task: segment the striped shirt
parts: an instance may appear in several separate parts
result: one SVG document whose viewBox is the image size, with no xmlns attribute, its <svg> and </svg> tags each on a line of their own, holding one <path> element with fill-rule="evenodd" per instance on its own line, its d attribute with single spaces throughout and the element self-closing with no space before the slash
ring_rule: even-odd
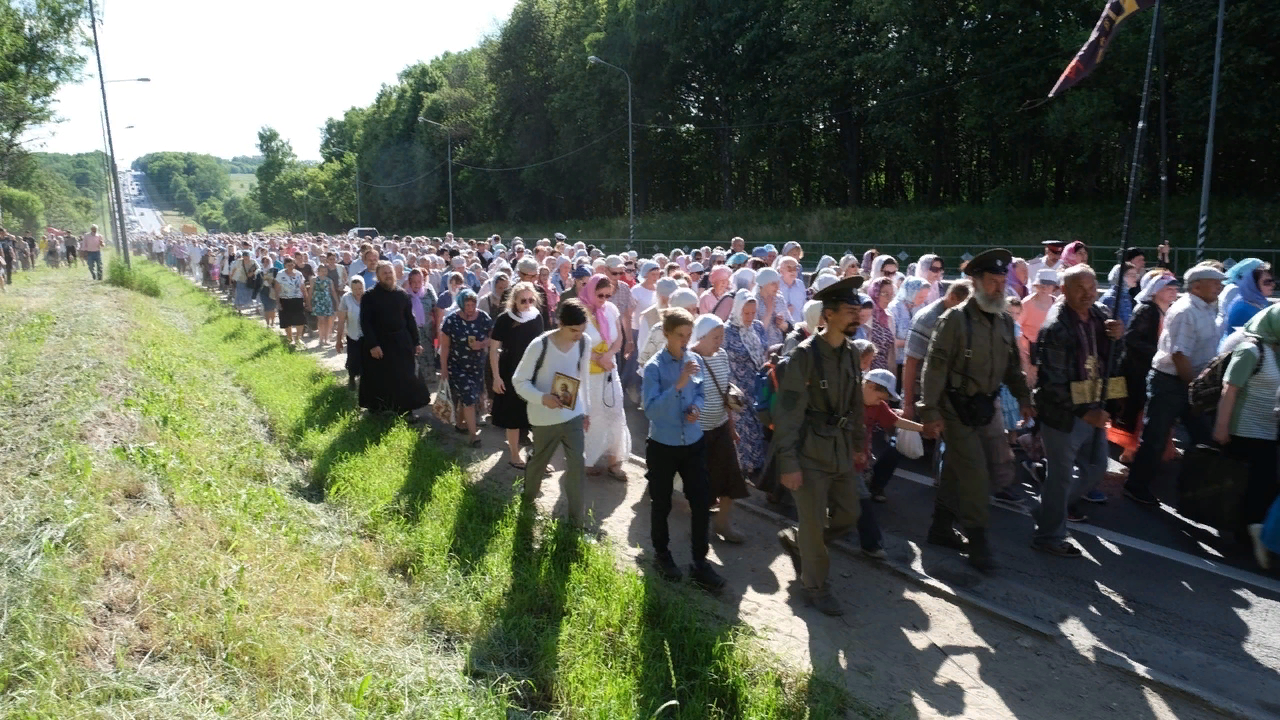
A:
<svg viewBox="0 0 1280 720">
<path fill-rule="evenodd" d="M 727 352 L 722 348 L 710 357 L 697 356 L 702 364 L 704 373 L 704 388 L 705 404 L 699 419 L 701 430 L 706 431 L 720 427 L 727 421 L 728 417 L 724 402 L 724 394 L 728 394 L 728 389 L 731 382 L 731 370 Z"/>
</svg>

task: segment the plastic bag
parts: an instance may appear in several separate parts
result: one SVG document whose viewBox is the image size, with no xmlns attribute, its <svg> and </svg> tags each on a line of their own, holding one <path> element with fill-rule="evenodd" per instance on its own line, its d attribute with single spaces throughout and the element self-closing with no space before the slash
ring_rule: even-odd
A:
<svg viewBox="0 0 1280 720">
<path fill-rule="evenodd" d="M 896 434 L 896 449 L 902 455 L 910 459 L 918 459 L 923 456 L 924 452 L 922 440 L 920 433 L 915 431 L 907 430 L 898 430 Z"/>
<path fill-rule="evenodd" d="M 1277 498 L 1272 504 L 1263 525 L 1263 529 L 1261 535 L 1261 540 L 1264 546 L 1273 553 L 1280 553 L 1280 498 Z"/>
<path fill-rule="evenodd" d="M 440 387 L 432 404 L 432 410 L 436 417 L 442 422 L 452 425 L 456 425 L 455 418 L 455 406 L 450 394 L 448 381 L 439 383 Z"/>
</svg>

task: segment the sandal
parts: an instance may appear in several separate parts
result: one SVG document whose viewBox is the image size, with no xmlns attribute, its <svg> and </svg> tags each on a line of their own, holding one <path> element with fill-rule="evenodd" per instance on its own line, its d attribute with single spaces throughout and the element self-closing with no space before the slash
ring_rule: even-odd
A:
<svg viewBox="0 0 1280 720">
<path fill-rule="evenodd" d="M 1065 540 L 1056 542 L 1039 542 L 1033 541 L 1031 545 L 1033 549 L 1060 557 L 1081 557 L 1082 553 L 1081 549 L 1075 545 Z"/>
<path fill-rule="evenodd" d="M 519 470 L 523 471 L 527 469 L 527 464 L 522 462 L 523 463 L 517 463 L 513 461 L 508 461 L 508 465 L 513 468 Z"/>
<path fill-rule="evenodd" d="M 611 467 L 607 469 L 607 474 L 614 479 L 623 482 L 627 482 L 628 478 L 624 470 L 619 466 L 617 467 Z"/>
<path fill-rule="evenodd" d="M 876 493 L 871 496 L 871 498 L 874 502 L 881 503 L 887 503 L 887 496 L 882 493 Z"/>
</svg>

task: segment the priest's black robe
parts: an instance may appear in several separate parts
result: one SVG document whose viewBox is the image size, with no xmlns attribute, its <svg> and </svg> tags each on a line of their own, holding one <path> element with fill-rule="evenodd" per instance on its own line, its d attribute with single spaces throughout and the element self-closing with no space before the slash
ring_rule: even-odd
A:
<svg viewBox="0 0 1280 720">
<path fill-rule="evenodd" d="M 360 306 L 362 371 L 359 389 L 359 405 L 373 412 L 389 411 L 399 413 L 406 413 L 430 403 L 429 390 L 416 375 L 415 349 L 421 341 L 408 294 L 400 288 L 388 290 L 379 283 L 363 295 Z M 374 358 L 369 352 L 376 347 L 382 351 L 382 359 Z"/>
</svg>

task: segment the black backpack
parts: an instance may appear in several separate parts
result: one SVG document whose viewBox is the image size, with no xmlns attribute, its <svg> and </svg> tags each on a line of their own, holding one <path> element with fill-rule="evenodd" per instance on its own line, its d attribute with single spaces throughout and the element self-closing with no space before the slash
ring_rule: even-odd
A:
<svg viewBox="0 0 1280 720">
<path fill-rule="evenodd" d="M 1191 411 L 1205 415 L 1211 415 L 1216 412 L 1221 395 L 1226 371 L 1235 349 L 1216 355 L 1210 362 L 1188 386 L 1188 399 Z M 1254 343 L 1259 353 L 1258 361 L 1253 371 L 1255 375 L 1259 370 L 1265 357 L 1265 345 L 1250 336 L 1249 341 Z"/>
</svg>

